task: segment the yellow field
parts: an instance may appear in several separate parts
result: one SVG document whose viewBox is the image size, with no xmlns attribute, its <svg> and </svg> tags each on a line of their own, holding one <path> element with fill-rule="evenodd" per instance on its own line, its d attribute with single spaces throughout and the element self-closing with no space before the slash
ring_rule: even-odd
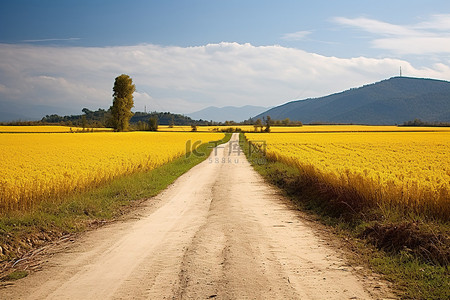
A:
<svg viewBox="0 0 450 300">
<path fill-rule="evenodd" d="M 406 132 L 450 132 L 450 127 L 408 127 L 386 126 L 347 125 L 306 125 L 302 126 L 271 126 L 271 133 L 288 133 L 301 132 L 305 133 L 312 132 Z M 54 125 L 56 126 L 47 125 L 43 126 L 0 126 L 0 133 L 56 133 L 73 132 L 81 132 L 83 128 Z M 238 128 L 244 132 L 254 132 L 255 130 L 254 125 L 238 125 L 234 126 L 197 126 L 197 132 L 219 132 L 231 128 Z M 167 125 L 159 125 L 158 131 L 167 132 L 192 132 L 192 126 L 176 126 L 170 127 Z M 87 128 L 88 131 L 112 131 L 112 128 Z"/>
<path fill-rule="evenodd" d="M 408 132 L 412 131 L 417 132 L 417 131 L 424 132 L 433 132 L 437 131 L 442 132 L 450 132 L 450 127 L 409 127 L 387 126 L 381 126 L 359 125 L 306 125 L 298 127 L 292 126 L 287 127 L 279 126 L 271 126 L 271 133 L 284 132 L 349 132 L 404 132 L 404 131 Z"/>
<path fill-rule="evenodd" d="M 150 170 L 186 153 L 186 140 L 207 142 L 221 139 L 224 135 L 220 133 L 161 133 L 143 132 L 113 133 L 105 132 L 103 133 L 75 134 L 60 133 L 42 134 L 0 134 L 0 212 L 4 210 L 27 209 L 44 199 L 50 199 L 64 195 L 71 191 L 82 190 L 89 186 L 94 186 L 118 176 L 142 170 Z"/>
<path fill-rule="evenodd" d="M 403 205 L 416 212 L 431 211 L 450 214 L 450 132 L 365 132 L 363 133 L 308 133 L 260 134 L 250 133 L 246 134 L 247 139 L 255 141 L 267 141 L 267 155 L 270 159 L 279 160 L 298 167 L 309 176 L 316 177 L 337 189 L 344 187 L 355 190 L 366 199 L 379 206 L 388 205 Z"/>
<path fill-rule="evenodd" d="M 408 127 L 386 126 L 377 126 L 355 125 L 307 125 L 303 126 L 271 126 L 271 133 L 288 133 L 301 132 L 305 133 L 310 132 L 450 132 L 450 127 Z M 234 126 L 197 126 L 197 132 L 212 132 L 225 130 L 229 128 L 238 128 L 245 132 L 254 132 L 255 130 L 254 125 L 238 125 Z M 166 125 L 160 125 L 158 128 L 159 131 L 179 131 L 188 132 L 192 131 L 192 126 L 175 126 L 171 128 Z"/>
<path fill-rule="evenodd" d="M 50 125 L 44 126 L 0 126 L 0 133 L 53 133 L 76 132 L 82 132 L 83 128 L 63 126 L 55 125 L 56 126 Z M 85 131 L 112 131 L 112 129 L 108 128 L 86 128 Z"/>
<path fill-rule="evenodd" d="M 241 125 L 239 126 L 197 126 L 197 131 L 200 132 L 220 132 L 227 129 L 232 128 L 241 128 L 241 130 L 248 131 L 254 130 L 254 127 L 249 125 Z M 158 131 L 177 131 L 188 132 L 192 131 L 192 127 L 190 126 L 176 126 L 170 127 L 167 125 L 159 125 L 158 127 Z"/>
</svg>

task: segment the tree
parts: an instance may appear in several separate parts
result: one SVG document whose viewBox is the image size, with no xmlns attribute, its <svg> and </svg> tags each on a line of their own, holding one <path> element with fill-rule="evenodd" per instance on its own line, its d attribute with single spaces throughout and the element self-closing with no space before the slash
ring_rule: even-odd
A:
<svg viewBox="0 0 450 300">
<path fill-rule="evenodd" d="M 169 128 L 173 128 L 175 123 L 174 117 L 175 116 L 171 115 L 170 123 L 169 124 Z"/>
<path fill-rule="evenodd" d="M 87 115 L 93 113 L 95 113 L 87 108 L 83 108 L 82 111 L 83 113 Z"/>
<path fill-rule="evenodd" d="M 269 133 L 271 131 L 270 126 L 271 128 L 271 117 L 269 116 L 268 115 L 265 121 L 266 125 L 265 132 Z"/>
<path fill-rule="evenodd" d="M 84 131 L 85 131 L 87 126 L 87 122 L 86 115 L 82 115 L 81 123 L 83 130 Z"/>
<path fill-rule="evenodd" d="M 255 123 L 254 125 L 255 131 L 256 133 L 258 130 L 259 127 L 262 132 L 262 123 L 261 119 L 258 118 Z"/>
<path fill-rule="evenodd" d="M 138 131 L 143 131 L 148 130 L 148 124 L 142 121 L 138 121 L 136 124 L 136 127 Z"/>
<path fill-rule="evenodd" d="M 153 116 L 149 118 L 149 130 L 152 131 L 157 131 L 158 129 L 158 118 L 157 116 Z"/>
<path fill-rule="evenodd" d="M 113 105 L 111 106 L 112 122 L 113 128 L 117 131 L 126 131 L 129 125 L 129 121 L 134 114 L 130 111 L 134 105 L 133 94 L 135 90 L 135 86 L 132 82 L 132 78 L 127 75 L 123 74 L 115 78 L 115 81 L 113 89 Z"/>
</svg>

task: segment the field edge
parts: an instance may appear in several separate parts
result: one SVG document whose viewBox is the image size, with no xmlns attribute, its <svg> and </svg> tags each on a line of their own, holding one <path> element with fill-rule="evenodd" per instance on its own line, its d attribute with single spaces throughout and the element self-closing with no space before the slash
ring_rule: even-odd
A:
<svg viewBox="0 0 450 300">
<path fill-rule="evenodd" d="M 261 152 L 250 150 L 244 133 L 240 133 L 240 143 L 249 161 L 257 172 L 262 175 L 265 180 L 279 189 L 301 210 L 324 224 L 341 239 L 348 241 L 349 249 L 354 254 L 349 257 L 364 264 L 387 280 L 393 283 L 400 297 L 408 299 L 450 299 L 450 291 L 447 280 L 449 273 L 449 266 L 448 261 L 441 264 L 425 260 L 411 251 L 405 246 L 393 251 L 379 247 L 373 237 L 382 238 L 381 232 L 391 232 L 395 228 L 395 232 L 408 238 L 412 235 L 426 237 L 441 232 L 448 237 L 449 231 L 449 224 L 439 222 L 435 223 L 428 220 L 418 223 L 417 219 L 404 222 L 385 222 L 380 219 L 373 219 L 374 215 L 380 217 L 379 212 L 375 211 L 371 212 L 371 220 L 364 220 L 364 214 L 355 214 L 350 217 L 337 214 L 329 204 L 331 199 L 317 191 L 317 186 L 312 186 L 307 183 L 303 182 L 298 169 L 283 162 L 270 160 Z M 448 245 L 441 245 L 443 251 L 448 251 Z M 372 235 L 364 234 L 371 230 L 376 233 Z M 407 242 L 399 240 L 398 243 Z"/>
</svg>

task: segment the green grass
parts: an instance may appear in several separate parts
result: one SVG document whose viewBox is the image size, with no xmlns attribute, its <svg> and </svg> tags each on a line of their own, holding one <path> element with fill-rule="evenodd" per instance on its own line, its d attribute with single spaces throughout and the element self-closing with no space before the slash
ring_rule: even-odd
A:
<svg viewBox="0 0 450 300">
<path fill-rule="evenodd" d="M 231 138 L 231 134 L 227 133 L 222 141 L 202 144 L 197 150 L 198 153 L 206 153 L 202 156 L 192 155 L 188 157 L 183 156 L 153 170 L 120 177 L 92 190 L 70 196 L 58 203 L 44 202 L 31 212 L 13 212 L 0 217 L 0 261 L 13 260 L 30 250 L 44 244 L 49 241 L 69 233 L 79 232 L 108 220 L 113 220 L 144 200 L 156 195 L 183 174 L 193 167 L 207 158 L 217 143 L 225 143 Z"/>
<path fill-rule="evenodd" d="M 364 261 L 368 267 L 383 275 L 385 279 L 391 281 L 399 292 L 401 297 L 407 299 L 450 299 L 449 264 L 448 260 L 449 252 L 449 236 L 450 228 L 449 223 L 441 220 L 424 220 L 417 216 L 405 216 L 395 211 L 386 211 L 382 209 L 364 210 L 363 212 L 338 210 L 333 207 L 333 200 L 326 194 L 321 193 L 319 186 L 307 179 L 302 178 L 301 173 L 297 168 L 280 162 L 267 160 L 263 154 L 253 152 L 249 155 L 249 146 L 245 139 L 244 134 L 240 134 L 240 141 L 248 158 L 254 169 L 258 172 L 269 182 L 278 187 L 302 210 L 317 217 L 322 223 L 333 228 L 340 237 L 350 239 L 356 250 L 358 262 Z"/>
<path fill-rule="evenodd" d="M 5 276 L 1 278 L 0 277 L 0 281 L 12 281 L 24 278 L 24 277 L 28 276 L 28 272 L 26 271 L 16 270 Z"/>
</svg>

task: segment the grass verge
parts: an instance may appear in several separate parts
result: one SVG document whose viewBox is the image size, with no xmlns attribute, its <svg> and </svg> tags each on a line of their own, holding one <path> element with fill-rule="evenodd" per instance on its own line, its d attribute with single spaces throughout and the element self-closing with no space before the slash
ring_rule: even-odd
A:
<svg viewBox="0 0 450 300">
<path fill-rule="evenodd" d="M 28 272 L 27 271 L 17 270 L 13 272 L 12 272 L 5 276 L 0 278 L 0 281 L 12 281 L 21 279 L 27 276 L 28 274 Z"/>
<path fill-rule="evenodd" d="M 205 155 L 195 155 L 183 156 L 151 171 L 137 173 L 115 179 L 97 188 L 82 193 L 71 195 L 59 203 L 42 202 L 36 209 L 28 212 L 12 212 L 0 217 L 0 262 L 6 263 L 14 261 L 33 249 L 37 248 L 50 241 L 71 233 L 80 232 L 109 220 L 113 220 L 141 201 L 155 196 L 187 171 L 207 158 L 215 146 L 230 140 L 231 134 L 227 133 L 222 140 L 203 144 L 196 149 L 196 153 Z"/>
<path fill-rule="evenodd" d="M 450 299 L 449 265 L 450 245 L 449 235 L 450 229 L 449 223 L 441 220 L 424 219 L 419 216 L 406 216 L 396 211 L 388 211 L 378 208 L 354 210 L 341 199 L 334 198 L 319 180 L 302 176 L 302 172 L 297 167 L 281 162 L 267 159 L 263 153 L 249 150 L 249 145 L 245 139 L 244 134 L 240 134 L 240 141 L 248 159 L 256 171 L 260 173 L 267 181 L 281 189 L 300 209 L 316 216 L 325 224 L 334 228 L 337 233 L 346 239 L 351 239 L 354 245 L 353 249 L 359 253 L 358 259 L 363 258 L 368 266 L 376 272 L 381 274 L 397 288 L 401 297 L 407 299 Z"/>
</svg>

